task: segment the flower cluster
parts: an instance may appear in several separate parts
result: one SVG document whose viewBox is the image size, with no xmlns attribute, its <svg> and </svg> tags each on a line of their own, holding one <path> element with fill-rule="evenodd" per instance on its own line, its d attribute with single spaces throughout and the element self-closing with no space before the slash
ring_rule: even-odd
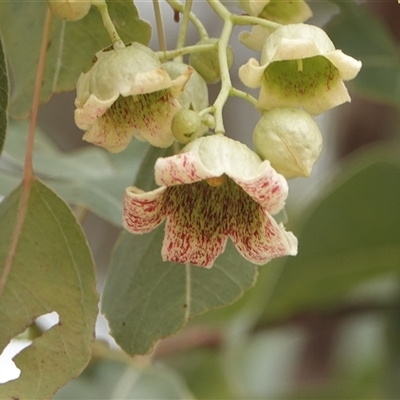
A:
<svg viewBox="0 0 400 400">
<path fill-rule="evenodd" d="M 273 167 L 288 179 L 303 176 L 309 176 L 322 148 L 322 137 L 318 127 L 310 115 L 318 115 L 351 99 L 343 81 L 354 79 L 361 67 L 361 62 L 336 49 L 326 33 L 317 27 L 301 23 L 283 25 L 268 36 L 263 46 L 260 63 L 253 57 L 239 69 L 239 77 L 245 85 L 251 88 L 260 87 L 257 107 L 264 113 L 253 132 L 253 140 L 258 154 L 264 159 L 269 159 Z"/>
<path fill-rule="evenodd" d="M 223 105 L 229 95 L 240 92 L 232 87 L 228 74 L 234 59 L 227 36 L 220 40 L 207 37 L 204 33 L 189 58 L 190 66 L 177 59 L 161 64 L 160 56 L 144 45 L 133 43 L 126 46 L 115 37 L 114 46 L 98 52 L 89 71 L 81 74 L 78 80 L 75 117 L 76 124 L 85 131 L 83 139 L 113 152 L 122 151 L 133 137 L 159 147 L 168 147 L 175 141 L 187 145 L 176 155 L 156 160 L 155 177 L 158 188 L 147 193 L 133 186 L 127 188 L 124 202 L 123 225 L 130 233 L 139 234 L 149 232 L 165 220 L 165 236 L 161 251 L 163 260 L 210 268 L 223 251 L 229 237 L 243 257 L 255 264 L 264 264 L 274 257 L 297 254 L 297 238 L 273 217 L 284 208 L 288 192 L 287 179 L 309 176 L 322 148 L 322 136 L 313 116 L 351 100 L 343 81 L 354 79 L 361 67 L 361 62 L 338 51 L 322 29 L 302 23 L 313 14 L 304 0 L 239 0 L 242 9 L 253 26 L 253 33 L 243 32 L 239 39 L 248 47 L 262 51 L 260 62 L 253 57 L 239 69 L 239 76 L 246 86 L 260 89 L 258 99 L 251 100 L 263 114 L 252 134 L 256 153 L 243 144 L 226 137 L 221 122 Z M 221 80 L 221 91 L 213 106 L 209 105 L 207 83 L 214 83 Z"/>
</svg>

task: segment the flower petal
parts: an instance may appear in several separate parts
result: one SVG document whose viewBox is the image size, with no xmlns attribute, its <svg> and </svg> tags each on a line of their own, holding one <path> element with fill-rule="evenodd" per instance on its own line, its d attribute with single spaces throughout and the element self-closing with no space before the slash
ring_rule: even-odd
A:
<svg viewBox="0 0 400 400">
<path fill-rule="evenodd" d="M 127 187 L 124 202 L 123 225 L 130 233 L 145 233 L 150 231 L 159 225 L 165 217 L 163 210 L 163 205 L 164 195 L 166 188 L 162 187 L 147 193 L 146 193 L 135 187 Z"/>
<path fill-rule="evenodd" d="M 258 25 L 252 27 L 252 32 L 244 31 L 239 34 L 239 40 L 247 47 L 252 50 L 257 51 L 261 51 L 264 45 L 266 39 L 274 30 L 269 28 Z"/>
<path fill-rule="evenodd" d="M 239 77 L 243 83 L 247 86 L 251 88 L 258 88 L 261 84 L 265 68 L 265 65 L 261 66 L 257 60 L 251 57 L 248 62 L 240 67 L 238 73 Z"/>
<path fill-rule="evenodd" d="M 215 177 L 216 176 L 213 171 L 208 170 L 200 160 L 197 154 L 190 152 L 186 152 L 173 156 L 164 158 L 160 158 L 156 161 L 155 168 L 155 180 L 158 185 L 163 186 L 168 186 L 193 183 L 209 178 Z"/>
<path fill-rule="evenodd" d="M 259 216 L 258 225 L 257 220 L 238 226 L 238 230 L 231 233 L 230 236 L 236 247 L 243 257 L 258 265 L 262 265 L 274 258 L 289 255 L 297 255 L 297 238 L 290 232 L 286 232 L 282 224 L 277 224 L 275 220 L 262 210 L 260 208 L 260 214 L 264 214 Z"/>
<path fill-rule="evenodd" d="M 338 105 L 352 101 L 342 80 L 336 80 L 321 86 L 312 93 L 305 96 L 300 95 L 296 96 L 288 96 L 283 90 L 279 91 L 274 86 L 269 84 L 269 82 L 264 81 L 259 93 L 258 105 L 261 109 L 270 110 L 280 107 L 301 107 L 307 112 L 312 115 L 318 115 Z"/>
<path fill-rule="evenodd" d="M 336 50 L 331 52 L 324 55 L 339 71 L 340 75 L 343 80 L 349 80 L 354 79 L 360 70 L 362 65 L 362 62 L 355 59 L 345 54 L 340 50 Z"/>
<path fill-rule="evenodd" d="M 259 167 L 256 175 L 250 179 L 243 178 L 237 175 L 229 175 L 246 193 L 272 215 L 276 214 L 282 210 L 285 204 L 286 199 L 288 195 L 288 185 L 286 180 L 283 176 L 279 174 L 271 167 L 270 162 L 266 160 Z"/>
<path fill-rule="evenodd" d="M 114 97 L 104 101 L 100 100 L 96 96 L 92 94 L 88 98 L 83 106 L 75 109 L 74 116 L 75 122 L 77 126 L 81 129 L 85 130 L 94 124 L 96 120 L 104 114 L 116 100 Z"/>
<path fill-rule="evenodd" d="M 130 110 L 129 120 L 129 124 L 132 128 L 135 135 L 138 134 L 152 145 L 163 148 L 168 147 L 172 144 L 174 140 L 171 129 L 171 123 L 174 116 L 181 108 L 179 103 L 170 92 L 170 89 L 154 92 L 149 94 L 139 95 L 135 98 L 135 102 Z"/>
<path fill-rule="evenodd" d="M 224 250 L 227 239 L 224 229 L 227 217 L 226 210 L 231 200 L 229 196 L 227 184 L 214 188 L 203 181 L 190 184 L 172 186 L 168 188 L 164 200 L 165 214 L 167 215 L 166 232 L 162 252 L 163 259 L 181 263 L 188 263 L 209 268 L 217 256 Z"/>
<path fill-rule="evenodd" d="M 216 235 L 210 238 L 203 235 L 193 227 L 191 221 L 187 219 L 183 222 L 176 219 L 167 219 L 165 230 L 165 235 L 162 248 L 162 257 L 164 261 L 169 261 L 187 264 L 188 263 L 206 268 L 211 268 L 216 258 L 224 251 L 228 237 L 222 234 Z"/>
</svg>

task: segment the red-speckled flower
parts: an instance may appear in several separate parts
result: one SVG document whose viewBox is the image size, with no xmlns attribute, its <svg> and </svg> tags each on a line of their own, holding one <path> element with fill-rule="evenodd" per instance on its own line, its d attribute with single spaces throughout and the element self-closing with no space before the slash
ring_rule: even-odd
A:
<svg viewBox="0 0 400 400">
<path fill-rule="evenodd" d="M 83 137 L 84 140 L 105 148 L 111 152 L 120 152 L 126 147 L 133 136 L 158 147 L 167 147 L 171 145 L 174 139 L 171 130 L 171 122 L 174 116 L 181 108 L 176 98 L 182 94 L 183 89 L 193 70 L 190 66 L 180 76 L 173 80 L 163 68 L 155 53 L 145 46 L 138 43 L 133 43 L 122 49 L 106 49 L 97 53 L 94 64 L 88 72 L 80 75 L 77 84 L 77 92 L 75 116 L 75 121 L 78 127 L 86 131 Z"/>
<path fill-rule="evenodd" d="M 261 87 L 258 102 L 258 108 L 268 110 L 279 107 L 301 107 L 307 112 L 313 115 L 317 115 L 325 111 L 350 100 L 350 97 L 343 81 L 355 78 L 361 67 L 361 62 L 336 49 L 325 32 L 317 27 L 304 24 L 294 24 L 283 26 L 270 35 L 264 45 L 261 57 L 261 66 L 256 59 L 252 58 L 239 69 L 239 76 L 245 85 L 252 88 Z"/>
<path fill-rule="evenodd" d="M 125 228 L 133 234 L 149 232 L 166 219 L 165 235 L 162 250 L 163 260 L 196 265 L 210 268 L 217 256 L 223 252 L 229 236 L 243 257 L 256 264 L 264 264 L 274 257 L 297 254 L 297 240 L 291 232 L 286 232 L 282 224 L 278 224 L 272 216 L 282 210 L 288 193 L 287 181 L 271 167 L 269 161 L 263 161 L 252 151 L 241 143 L 217 134 L 196 139 L 185 147 L 179 155 L 158 159 L 155 166 L 155 178 L 159 188 L 146 193 L 135 187 L 127 187 L 125 198 L 123 223 Z"/>
</svg>

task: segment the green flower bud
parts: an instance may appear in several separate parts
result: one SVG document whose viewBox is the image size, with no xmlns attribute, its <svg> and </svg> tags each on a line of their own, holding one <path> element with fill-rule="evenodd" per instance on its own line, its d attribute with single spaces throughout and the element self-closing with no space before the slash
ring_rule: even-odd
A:
<svg viewBox="0 0 400 400">
<path fill-rule="evenodd" d="M 318 126 L 311 116 L 303 110 L 296 108 L 277 108 L 265 113 L 257 124 L 253 133 L 253 140 L 256 151 L 262 159 L 268 159 L 274 169 L 288 179 L 299 177 L 307 177 L 311 174 L 312 168 L 321 153 L 322 147 L 322 137 Z"/>
<path fill-rule="evenodd" d="M 81 19 L 86 16 L 90 9 L 91 5 L 91 0 L 47 0 L 49 8 L 54 16 L 60 19 L 70 21 L 76 21 Z"/>
<path fill-rule="evenodd" d="M 179 143 L 186 144 L 195 139 L 197 135 L 195 134 L 200 127 L 201 123 L 201 119 L 197 113 L 191 110 L 187 110 L 183 109 L 176 114 L 172 120 L 171 127 L 172 133 L 174 137 Z"/>
<path fill-rule="evenodd" d="M 217 83 L 221 78 L 219 61 L 217 48 L 209 51 L 203 52 L 197 52 L 190 54 L 189 59 L 189 63 L 203 78 L 207 83 Z M 227 51 L 227 55 L 228 67 L 231 68 L 233 64 L 234 60 L 234 53 L 231 47 L 228 45 Z M 206 44 L 210 44 L 217 43 L 218 39 L 214 38 L 210 38 L 201 41 L 197 43 L 197 45 Z"/>
</svg>

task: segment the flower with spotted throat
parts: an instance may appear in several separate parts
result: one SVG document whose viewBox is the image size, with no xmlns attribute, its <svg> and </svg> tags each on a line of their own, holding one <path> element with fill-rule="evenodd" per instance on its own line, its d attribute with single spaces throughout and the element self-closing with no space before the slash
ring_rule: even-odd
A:
<svg viewBox="0 0 400 400">
<path fill-rule="evenodd" d="M 181 95 L 185 85 L 193 71 L 191 67 L 187 68 L 185 72 L 173 80 L 163 68 L 155 53 L 145 46 L 138 43 L 133 43 L 123 48 L 107 48 L 97 53 L 94 64 L 89 71 L 80 75 L 77 84 L 77 92 L 75 116 L 75 121 L 78 127 L 86 131 L 82 139 L 105 148 L 111 152 L 119 152 L 125 149 L 133 136 L 140 140 L 147 141 L 154 146 L 161 147 L 169 147 L 174 140 L 171 130 L 171 122 L 174 116 L 181 108 L 176 98 Z"/>
<path fill-rule="evenodd" d="M 240 6 L 247 14 L 284 25 L 290 24 L 301 23 L 312 17 L 312 12 L 310 8 L 304 0 L 239 0 Z M 252 50 L 261 51 L 267 38 L 275 29 L 269 28 L 265 26 L 255 25 L 252 29 L 251 33 L 246 31 L 242 32 L 239 36 L 240 41 L 246 46 Z"/>
<path fill-rule="evenodd" d="M 245 85 L 251 88 L 261 87 L 258 102 L 258 108 L 268 110 L 279 107 L 301 107 L 311 115 L 317 115 L 340 104 L 351 100 L 343 81 L 355 78 L 361 67 L 361 62 L 345 54 L 340 50 L 336 50 L 333 44 L 325 32 L 320 28 L 305 24 L 292 24 L 281 27 L 269 36 L 263 48 L 261 58 L 261 65 L 253 57 L 239 69 L 239 76 Z"/>
<path fill-rule="evenodd" d="M 209 269 L 215 260 L 224 250 L 228 237 L 232 240 L 240 254 L 248 260 L 259 265 L 264 264 L 274 257 L 297 254 L 297 240 L 291 232 L 286 232 L 282 224 L 278 224 L 272 216 L 282 210 L 288 193 L 288 186 L 285 178 L 273 169 L 268 161 L 263 161 L 245 145 L 219 134 L 201 137 L 188 144 L 178 155 L 158 159 L 155 165 L 155 178 L 159 188 L 147 193 L 135 187 L 127 187 L 125 196 L 123 223 L 128 232 L 139 234 L 149 232 L 166 219 L 165 234 L 162 249 L 162 260 L 183 263 L 189 263 Z"/>
</svg>

